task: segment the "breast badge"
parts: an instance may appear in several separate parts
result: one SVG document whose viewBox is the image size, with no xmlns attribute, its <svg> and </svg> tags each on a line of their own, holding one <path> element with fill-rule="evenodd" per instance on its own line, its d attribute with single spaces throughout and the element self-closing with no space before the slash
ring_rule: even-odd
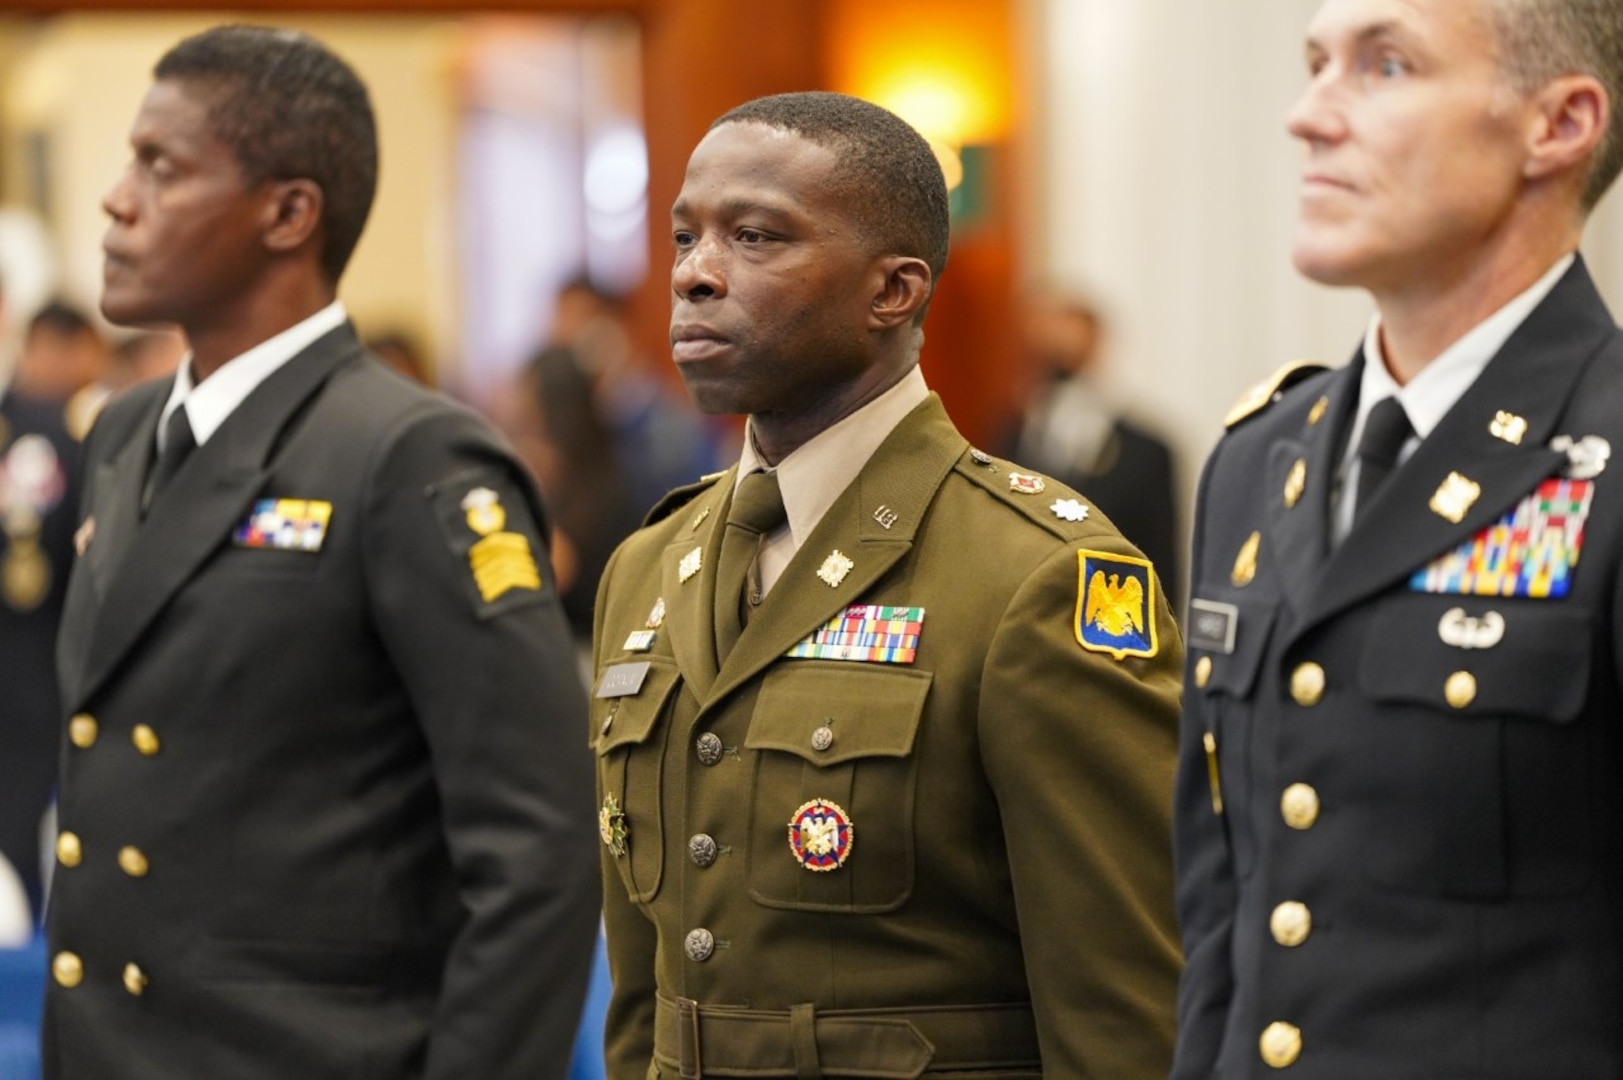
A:
<svg viewBox="0 0 1623 1080">
<path fill-rule="evenodd" d="M 541 578 L 528 537 L 521 533 L 505 531 L 506 513 L 496 492 L 486 487 L 478 487 L 468 492 L 461 501 L 468 525 L 481 538 L 469 548 L 468 557 L 481 598 L 488 605 L 512 590 L 540 591 Z"/>
<path fill-rule="evenodd" d="M 1514 509 L 1458 547 L 1413 573 L 1409 584 L 1412 591 L 1440 594 L 1543 598 L 1566 597 L 1580 554 L 1593 493 L 1592 481 L 1557 479 L 1545 480 Z"/>
<path fill-rule="evenodd" d="M 814 659 L 909 664 L 915 661 L 924 615 L 924 608 L 874 605 L 851 605 L 793 647 L 784 656 L 793 659 Z"/>
<path fill-rule="evenodd" d="M 854 838 L 854 825 L 845 811 L 833 802 L 823 799 L 812 799 L 798 808 L 788 824 L 788 842 L 794 857 L 807 870 L 820 872 L 833 871 L 842 866 L 850 854 Z"/>
<path fill-rule="evenodd" d="M 1084 550 L 1079 551 L 1079 590 L 1075 622 L 1076 639 L 1087 650 L 1109 654 L 1118 661 L 1130 656 L 1152 657 L 1158 653 L 1154 616 L 1155 606 L 1155 576 L 1148 560 Z"/>
<path fill-rule="evenodd" d="M 1575 440 L 1570 436 L 1561 435 L 1552 439 L 1549 445 L 1552 450 L 1568 454 L 1568 464 L 1562 475 L 1569 479 L 1588 480 L 1599 476 L 1607 466 L 1611 452 L 1609 441 L 1599 436 L 1589 435 Z"/>
<path fill-rule="evenodd" d="M 600 837 L 603 843 L 616 858 L 624 856 L 627 851 L 628 828 L 625 815 L 619 806 L 613 794 L 608 794 L 599 812 L 599 821 Z"/>
</svg>

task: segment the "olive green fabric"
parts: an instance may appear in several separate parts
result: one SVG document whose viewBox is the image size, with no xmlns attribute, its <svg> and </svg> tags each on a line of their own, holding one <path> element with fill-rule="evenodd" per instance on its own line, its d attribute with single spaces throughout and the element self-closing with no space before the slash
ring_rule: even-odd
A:
<svg viewBox="0 0 1623 1080">
<path fill-rule="evenodd" d="M 593 697 L 591 739 L 597 754 L 610 963 L 615 986 L 607 1027 L 609 1075 L 618 1080 L 665 1074 L 652 1064 L 656 994 L 715 1007 L 826 1013 L 1032 1004 L 1045 1076 L 1162 1080 L 1170 1062 L 1179 953 L 1172 911 L 1170 809 L 1182 643 L 1158 588 L 1150 599 L 1157 655 L 1116 659 L 1079 643 L 1080 552 L 1139 557 L 1100 513 L 1065 521 L 1074 493 L 1051 482 L 1040 495 L 1012 491 L 1010 465 L 973 455 L 932 395 L 898 426 L 802 546 L 719 668 L 712 627 L 716 568 L 732 485 L 730 471 L 629 539 L 612 559 L 599 590 L 594 668 L 606 696 Z M 924 608 L 917 654 L 911 663 L 787 658 L 784 653 L 853 603 Z M 790 850 L 788 821 L 814 798 L 838 804 L 854 825 L 849 856 L 836 870 L 808 872 Z M 688 935 L 702 928 L 715 942 L 703 960 L 688 956 Z M 697 750 L 701 735 L 720 737 L 710 765 Z M 712 1040 L 703 1053 L 715 1063 L 731 1049 Z M 1013 1065 L 978 1076 L 1033 1076 Z M 851 563 L 844 575 L 832 571 L 837 551 Z"/>
</svg>

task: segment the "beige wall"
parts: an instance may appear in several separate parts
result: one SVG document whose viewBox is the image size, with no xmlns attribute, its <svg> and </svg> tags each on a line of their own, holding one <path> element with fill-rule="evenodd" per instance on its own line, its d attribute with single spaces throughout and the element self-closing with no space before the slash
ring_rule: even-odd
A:
<svg viewBox="0 0 1623 1080">
<path fill-rule="evenodd" d="M 378 101 L 382 168 L 377 203 L 340 291 L 363 333 L 401 324 L 424 341 L 432 356 L 449 360 L 456 340 L 453 212 L 455 89 L 461 32 L 457 23 L 425 18 L 367 19 L 324 17 L 266 20 L 311 31 L 353 64 Z M 0 92 L 7 135 L 0 181 L 8 194 L 24 190 L 22 137 L 32 129 L 51 132 L 54 219 L 49 223 L 61 246 L 63 288 L 73 297 L 93 306 L 100 283 L 101 194 L 127 162 L 127 132 L 160 55 L 181 37 L 230 18 L 210 15 L 125 17 L 89 14 L 64 16 L 36 23 L 0 21 Z"/>
</svg>

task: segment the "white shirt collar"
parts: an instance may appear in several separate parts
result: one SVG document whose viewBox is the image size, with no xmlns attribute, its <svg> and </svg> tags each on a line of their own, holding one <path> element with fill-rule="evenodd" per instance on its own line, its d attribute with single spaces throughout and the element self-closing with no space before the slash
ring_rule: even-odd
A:
<svg viewBox="0 0 1623 1080">
<path fill-rule="evenodd" d="M 171 392 L 161 413 L 157 430 L 158 448 L 162 449 L 165 425 L 170 415 L 183 403 L 197 444 L 202 446 L 254 390 L 268 377 L 319 338 L 344 324 L 348 317 L 343 302 L 336 300 L 323 309 L 228 361 L 200 384 L 192 381 L 190 352 L 184 358 L 176 372 Z"/>
</svg>

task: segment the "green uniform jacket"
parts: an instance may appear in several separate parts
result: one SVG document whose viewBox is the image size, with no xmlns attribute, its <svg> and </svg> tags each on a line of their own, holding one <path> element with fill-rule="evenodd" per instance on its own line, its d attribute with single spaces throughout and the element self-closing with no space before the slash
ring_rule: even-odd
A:
<svg viewBox="0 0 1623 1080">
<path fill-rule="evenodd" d="M 615 990 L 606 1031 L 610 1078 L 673 1076 L 702 1063 L 706 1075 L 916 1075 L 982 1067 L 977 1076 L 1163 1078 L 1169 1066 L 1180 955 L 1172 911 L 1169 820 L 1182 646 L 1158 585 L 1150 585 L 1136 616 L 1151 655 L 1117 658 L 1081 645 L 1082 587 L 1101 569 L 1092 598 L 1108 609 L 1134 567 L 1151 583 L 1155 575 L 1101 514 L 1065 521 L 1069 489 L 1016 493 L 1008 466 L 971 451 L 932 394 L 895 429 L 799 550 L 718 671 L 712 625 L 715 576 L 733 472 L 670 500 L 617 551 L 604 576 L 597 607 L 591 737 L 597 756 L 609 955 Z M 924 609 L 912 662 L 786 657 L 786 653 L 853 604 Z M 790 843 L 790 820 L 809 802 L 833 803 L 851 824 L 833 845 L 844 864 L 818 873 L 803 867 Z"/>
</svg>

